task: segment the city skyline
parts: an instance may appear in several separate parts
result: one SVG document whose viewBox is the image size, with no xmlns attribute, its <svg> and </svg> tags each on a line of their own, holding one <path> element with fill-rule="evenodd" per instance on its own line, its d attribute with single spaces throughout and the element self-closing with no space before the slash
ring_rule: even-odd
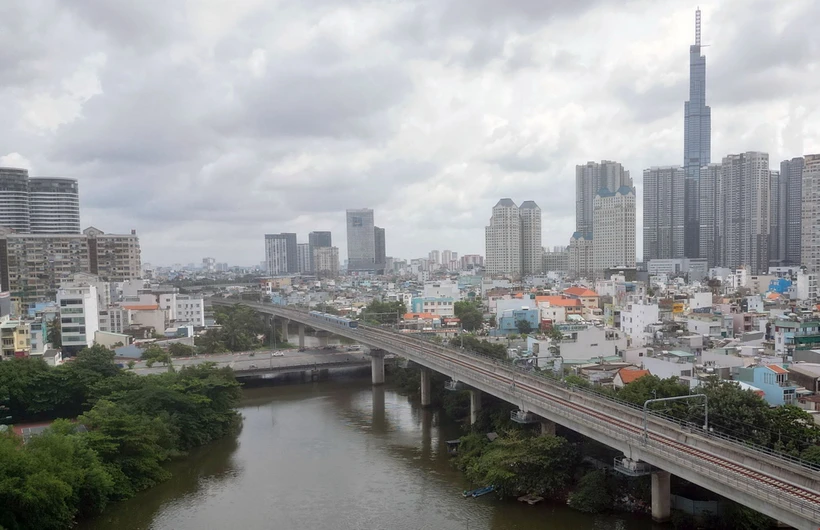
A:
<svg viewBox="0 0 820 530">
<path fill-rule="evenodd" d="M 1 112 L 7 126 L 0 134 L 0 166 L 29 168 L 31 174 L 79 179 L 83 225 L 103 226 L 117 234 L 139 229 L 145 261 L 154 263 L 197 262 L 204 256 L 250 264 L 263 260 L 259 242 L 263 233 L 308 233 L 318 227 L 337 234 L 340 255 L 345 257 L 344 210 L 364 203 L 376 211 L 390 241 L 386 254 L 401 257 L 425 256 L 431 246 L 481 255 L 486 214 L 501 196 L 527 197 L 543 208 L 543 246 L 565 245 L 575 228 L 574 167 L 590 160 L 618 160 L 633 176 L 637 190 L 638 256 L 642 256 L 642 171 L 648 167 L 680 164 L 685 102 L 689 96 L 689 50 L 695 4 L 665 2 L 616 5 L 594 2 L 553 6 L 526 2 L 497 11 L 493 6 L 478 6 L 469 22 L 455 17 L 459 1 L 422 6 L 419 20 L 407 16 L 401 2 L 375 14 L 363 6 L 299 6 L 277 21 L 272 6 L 244 5 L 227 13 L 205 6 L 195 12 L 203 18 L 185 18 L 171 6 L 166 12 L 121 5 L 102 15 L 78 6 L 52 6 L 57 17 L 44 19 L 36 2 L 9 6 L 11 20 L 22 20 L 7 37 L 26 53 L 3 58 L 0 91 L 8 103 Z M 815 2 L 754 6 L 738 1 L 701 4 L 709 62 L 708 103 L 713 107 L 711 153 L 714 162 L 731 153 L 768 152 L 772 170 L 783 161 L 820 151 L 819 82 L 810 74 L 817 59 L 806 54 L 817 38 L 809 25 L 820 12 Z M 121 23 L 138 18 L 152 33 L 126 31 Z M 287 28 L 316 28 L 296 40 L 282 36 Z M 25 34 L 26 21 L 42 20 L 42 36 Z"/>
</svg>

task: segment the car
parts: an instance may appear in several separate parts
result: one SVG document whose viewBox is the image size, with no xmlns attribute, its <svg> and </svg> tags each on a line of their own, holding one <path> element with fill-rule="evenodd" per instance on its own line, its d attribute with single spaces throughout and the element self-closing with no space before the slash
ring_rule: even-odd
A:
<svg viewBox="0 0 820 530">
<path fill-rule="evenodd" d="M 278 351 L 272 354 L 273 357 L 284 357 L 284 352 Z"/>
</svg>

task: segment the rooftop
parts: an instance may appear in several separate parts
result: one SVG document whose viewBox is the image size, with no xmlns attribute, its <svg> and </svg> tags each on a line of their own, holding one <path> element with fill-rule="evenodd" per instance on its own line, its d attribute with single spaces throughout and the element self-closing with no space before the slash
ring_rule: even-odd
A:
<svg viewBox="0 0 820 530">
<path fill-rule="evenodd" d="M 633 382 L 640 378 L 651 374 L 649 370 L 639 370 L 626 368 L 622 368 L 617 372 L 620 376 L 623 383 L 626 384 Z"/>
</svg>

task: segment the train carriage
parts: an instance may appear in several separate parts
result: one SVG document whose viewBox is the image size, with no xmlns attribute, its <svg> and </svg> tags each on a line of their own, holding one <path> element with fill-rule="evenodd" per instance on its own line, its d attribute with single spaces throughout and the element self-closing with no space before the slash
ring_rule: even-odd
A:
<svg viewBox="0 0 820 530">
<path fill-rule="evenodd" d="M 350 329 L 354 329 L 358 328 L 358 321 L 339 316 L 317 311 L 310 311 L 311 317 L 315 318 L 334 325 L 345 327 Z"/>
</svg>

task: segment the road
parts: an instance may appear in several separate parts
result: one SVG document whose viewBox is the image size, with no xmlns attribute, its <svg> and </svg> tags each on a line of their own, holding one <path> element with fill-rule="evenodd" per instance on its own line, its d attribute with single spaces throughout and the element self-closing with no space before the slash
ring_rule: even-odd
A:
<svg viewBox="0 0 820 530">
<path fill-rule="evenodd" d="M 315 363 L 366 361 L 370 359 L 366 355 L 366 350 L 347 352 L 343 348 L 326 350 L 322 349 L 309 349 L 301 353 L 297 349 L 287 350 L 259 350 L 252 352 L 244 352 L 204 355 L 188 358 L 177 358 L 173 360 L 173 366 L 177 368 L 196 365 L 206 362 L 212 362 L 220 366 L 229 366 L 238 371 L 247 370 L 257 368 L 297 366 Z M 149 368 L 145 365 L 145 361 L 138 361 L 135 365 L 133 371 L 139 375 L 157 374 L 167 372 L 167 367 L 158 363 Z M 273 352 L 281 352 L 283 356 L 273 356 Z"/>
</svg>

